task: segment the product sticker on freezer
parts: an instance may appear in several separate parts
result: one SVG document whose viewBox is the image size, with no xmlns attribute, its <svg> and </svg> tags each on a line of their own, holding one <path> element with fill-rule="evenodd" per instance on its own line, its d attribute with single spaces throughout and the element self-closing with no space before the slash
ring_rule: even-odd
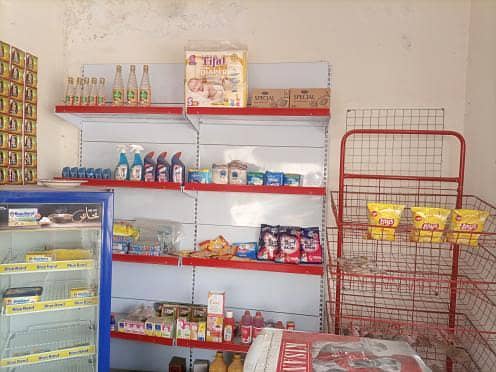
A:
<svg viewBox="0 0 496 372">
<path fill-rule="evenodd" d="M 36 208 L 13 208 L 8 210 L 8 226 L 36 226 L 39 224 L 37 223 L 38 209 Z"/>
<path fill-rule="evenodd" d="M 45 301 L 33 303 L 29 303 L 18 305 L 11 305 L 5 306 L 5 314 L 10 315 L 33 312 L 49 311 L 53 311 L 67 308 L 80 307 L 92 306 L 97 304 L 97 297 L 86 297 L 88 298 L 74 299 L 69 299 L 57 300 Z"/>
<path fill-rule="evenodd" d="M 25 365 L 38 363 L 43 362 L 50 360 L 58 360 L 71 358 L 94 354 L 95 354 L 96 350 L 95 345 L 86 345 L 82 346 L 78 346 L 69 348 L 46 352 L 37 353 L 0 359 L 0 367 L 4 367 Z"/>
</svg>

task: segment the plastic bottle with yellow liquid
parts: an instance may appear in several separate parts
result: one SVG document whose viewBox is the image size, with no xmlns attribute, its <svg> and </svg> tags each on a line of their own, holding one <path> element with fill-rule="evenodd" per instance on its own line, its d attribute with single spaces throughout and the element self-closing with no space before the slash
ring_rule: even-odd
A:
<svg viewBox="0 0 496 372">
<path fill-rule="evenodd" d="M 210 364 L 209 368 L 209 372 L 227 372 L 227 366 L 224 361 L 223 354 L 222 352 L 217 352 L 214 360 Z"/>
</svg>

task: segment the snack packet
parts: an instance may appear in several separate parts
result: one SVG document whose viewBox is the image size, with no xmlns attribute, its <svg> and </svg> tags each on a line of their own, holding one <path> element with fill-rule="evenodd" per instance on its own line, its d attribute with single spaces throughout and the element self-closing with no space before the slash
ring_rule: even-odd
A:
<svg viewBox="0 0 496 372">
<path fill-rule="evenodd" d="M 263 224 L 262 223 L 259 241 L 259 248 L 257 254 L 257 258 L 260 260 L 269 260 L 273 261 L 278 250 L 278 233 L 279 227 Z"/>
<path fill-rule="evenodd" d="M 450 210 L 441 208 L 419 207 L 411 207 L 414 230 L 411 231 L 410 237 L 411 241 L 418 242 L 426 242 L 441 243 L 443 240 L 443 230 L 445 229 L 446 223 L 451 212 Z"/>
<path fill-rule="evenodd" d="M 279 248 L 276 253 L 275 257 L 275 261 L 281 263 L 289 263 L 298 264 L 300 261 L 301 252 L 300 250 L 301 244 L 300 235 L 301 237 L 301 232 L 299 227 L 284 227 L 280 226 L 278 233 L 278 242 Z"/>
<path fill-rule="evenodd" d="M 448 234 L 448 241 L 457 244 L 464 244 L 477 247 L 480 234 L 476 234 L 483 231 L 484 225 L 489 213 L 485 211 L 461 209 L 457 209 L 453 211 L 450 229 L 453 231 Z"/>
<path fill-rule="evenodd" d="M 303 228 L 301 235 L 301 263 L 322 263 L 323 259 L 319 228 L 317 227 L 310 227 L 308 228 Z"/>
<path fill-rule="evenodd" d="M 368 203 L 368 211 L 369 225 L 373 225 L 368 228 L 368 239 L 394 241 L 395 239 L 395 229 L 399 224 L 401 216 L 405 206 L 404 205 L 381 203 Z M 380 226 L 386 226 L 384 227 L 378 227 Z"/>
</svg>

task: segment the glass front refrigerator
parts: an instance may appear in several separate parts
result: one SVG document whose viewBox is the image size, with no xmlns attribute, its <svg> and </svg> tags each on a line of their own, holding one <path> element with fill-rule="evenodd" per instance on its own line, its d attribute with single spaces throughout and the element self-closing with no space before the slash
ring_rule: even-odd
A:
<svg viewBox="0 0 496 372">
<path fill-rule="evenodd" d="M 113 207 L 113 194 L 109 192 L 56 191 L 38 188 L 31 190 L 0 190 L 0 372 L 26 371 L 105 372 L 109 370 L 109 361 L 111 264 L 111 246 Z"/>
</svg>

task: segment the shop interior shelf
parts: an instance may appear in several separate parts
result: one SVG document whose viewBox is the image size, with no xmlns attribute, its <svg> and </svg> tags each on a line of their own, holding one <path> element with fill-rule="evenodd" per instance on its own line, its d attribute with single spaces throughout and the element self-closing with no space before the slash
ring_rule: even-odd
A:
<svg viewBox="0 0 496 372">
<path fill-rule="evenodd" d="M 88 358 L 69 359 L 57 361 L 50 363 L 49 368 L 49 372 L 96 372 L 96 363 L 93 356 L 88 356 Z M 44 363 L 37 365 L 29 365 L 19 366 L 15 368 L 15 372 L 47 372 L 47 367 Z"/>
<path fill-rule="evenodd" d="M 189 115 L 202 115 L 221 116 L 225 115 L 240 116 L 244 115 L 251 116 L 284 116 L 288 117 L 297 116 L 307 116 L 330 117 L 330 109 L 324 108 L 271 108 L 249 107 L 238 108 L 234 107 L 190 107 L 186 110 Z"/>
<path fill-rule="evenodd" d="M 20 274 L 25 273 L 45 272 L 66 271 L 92 270 L 95 266 L 95 259 L 66 260 L 62 261 L 36 262 L 23 262 L 23 258 L 13 258 L 11 259 L 7 259 L 0 261 L 0 275 Z"/>
<path fill-rule="evenodd" d="M 69 298 L 69 292 L 71 288 L 84 288 L 89 286 L 87 281 L 76 280 L 66 281 L 52 281 L 48 285 L 43 285 L 43 290 L 40 301 L 33 303 L 29 303 L 17 305 L 4 305 L 3 310 L 3 314 L 7 316 L 12 316 L 31 313 L 56 311 L 72 309 L 76 309 L 90 307 L 95 307 L 98 303 L 98 297 L 96 296 L 81 298 Z M 27 287 L 40 285 L 40 283 L 30 283 Z"/>
<path fill-rule="evenodd" d="M 158 337 L 154 336 L 150 336 L 138 334 L 127 333 L 115 331 L 111 331 L 111 337 L 114 338 L 135 341 L 149 343 L 159 344 L 168 346 L 172 346 L 174 340 L 171 338 Z"/>
<path fill-rule="evenodd" d="M 244 117 L 253 120 L 271 121 L 276 120 L 281 121 L 298 121 L 313 122 L 317 121 L 321 125 L 327 125 L 330 115 L 330 109 L 298 108 L 268 108 L 248 107 L 242 108 L 226 107 L 222 108 L 212 107 L 207 107 L 201 108 L 191 107 L 185 112 L 183 105 L 179 104 L 169 104 L 145 106 L 113 106 L 109 103 L 101 106 L 81 106 L 59 105 L 55 106 L 55 114 L 81 129 L 83 121 L 107 121 L 115 119 L 121 122 L 135 122 L 136 120 L 154 122 L 172 119 L 184 121 L 187 124 L 188 120 L 195 121 L 194 117 L 219 116 L 224 118 L 229 117 L 238 120 Z"/>
<path fill-rule="evenodd" d="M 12 367 L 57 361 L 65 359 L 84 357 L 95 355 L 96 348 L 94 342 L 95 332 L 94 327 L 90 321 L 78 321 L 76 322 L 61 322 L 51 326 L 34 326 L 30 327 L 24 331 L 15 332 L 7 336 L 5 347 L 0 352 L 0 367 Z"/>
<path fill-rule="evenodd" d="M 323 273 L 323 266 L 319 264 L 286 264 L 262 261 L 248 261 L 226 260 L 207 258 L 186 257 L 164 256 L 130 255 L 132 254 L 118 254 L 114 253 L 112 256 L 113 261 L 129 262 L 149 264 L 180 266 L 214 267 L 215 268 L 232 269 L 276 272 L 298 274 L 314 275 L 321 276 Z"/>
<path fill-rule="evenodd" d="M 214 350 L 220 351 L 244 353 L 248 352 L 249 345 L 244 345 L 237 343 L 232 343 L 224 342 L 220 343 L 200 341 L 193 340 L 165 338 L 136 334 L 127 333 L 112 331 L 110 337 L 134 341 L 159 344 L 169 346 L 175 346 L 189 348 L 196 348 Z"/>
<path fill-rule="evenodd" d="M 253 193 L 289 194 L 304 195 L 313 195 L 322 196 L 326 194 L 326 190 L 325 187 L 314 187 L 302 186 L 298 187 L 288 186 L 274 186 L 252 185 L 214 184 L 187 183 L 185 186 L 185 190 L 196 191 L 230 192 Z"/>
</svg>

